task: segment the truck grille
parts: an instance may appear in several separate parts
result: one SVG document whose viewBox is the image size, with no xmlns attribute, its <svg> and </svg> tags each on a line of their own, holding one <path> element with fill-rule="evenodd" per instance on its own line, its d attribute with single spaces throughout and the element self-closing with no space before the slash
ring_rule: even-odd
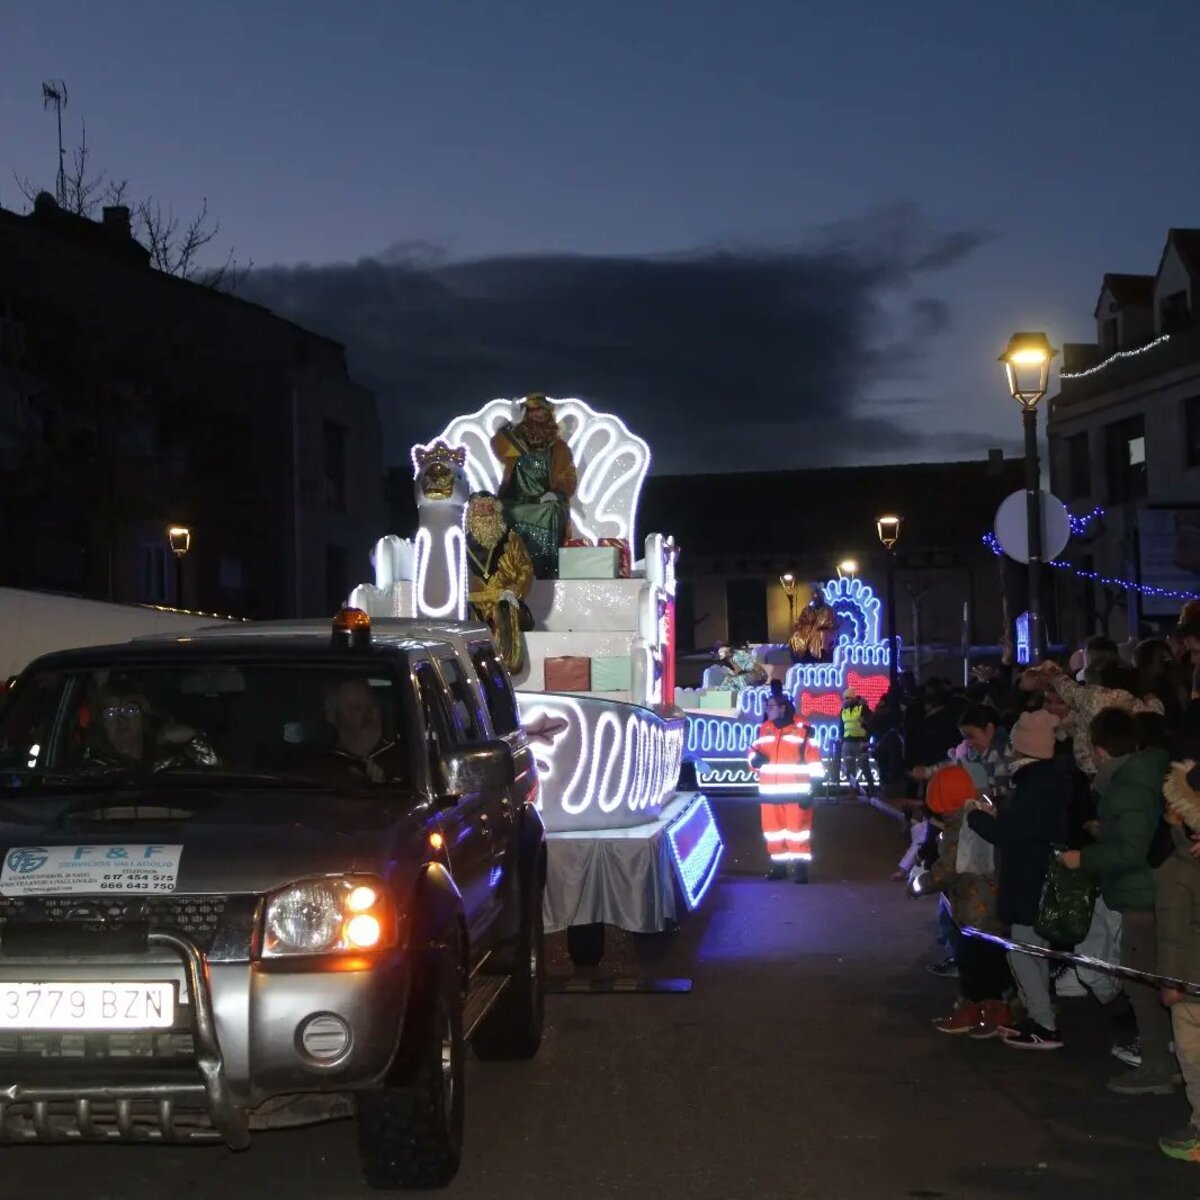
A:
<svg viewBox="0 0 1200 1200">
<path fill-rule="evenodd" d="M 111 896 L 0 897 L 0 927 L 9 921 L 65 922 L 105 920 L 147 922 L 151 928 L 175 930 L 188 936 L 203 950 L 208 950 L 218 929 L 228 902 L 227 895 L 150 897 L 117 897 Z"/>
</svg>

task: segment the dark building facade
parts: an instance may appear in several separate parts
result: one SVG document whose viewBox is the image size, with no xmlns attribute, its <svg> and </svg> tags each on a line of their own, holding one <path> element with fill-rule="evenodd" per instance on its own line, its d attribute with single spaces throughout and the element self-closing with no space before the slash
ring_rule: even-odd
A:
<svg viewBox="0 0 1200 1200">
<path fill-rule="evenodd" d="M 876 519 L 894 513 L 904 521 L 895 561 L 897 631 L 907 655 L 902 665 L 942 674 L 960 669 L 964 628 L 971 645 L 1001 645 L 1006 623 L 1024 608 L 1024 575 L 982 545 L 1002 499 L 1023 487 L 1023 462 L 994 453 L 983 461 L 697 476 L 651 476 L 643 491 L 639 530 L 672 533 L 681 546 L 677 624 L 681 649 L 706 649 L 720 639 L 754 642 L 785 642 L 789 626 L 789 605 L 779 577 L 790 571 L 801 581 L 830 579 L 844 560 L 855 560 L 858 574 L 884 600 L 887 587 L 887 557 L 877 537 Z M 918 664 L 911 648 L 918 642 L 925 648 Z"/>
<path fill-rule="evenodd" d="M 1052 490 L 1079 517 L 1090 517 L 1084 536 L 1074 540 L 1066 555 L 1072 569 L 1058 572 L 1059 606 L 1073 642 L 1100 631 L 1121 641 L 1168 629 L 1177 618 L 1184 594 L 1200 594 L 1200 229 L 1170 229 L 1154 275 L 1106 274 L 1095 306 L 1096 342 L 1064 345 L 1059 393 L 1050 398 L 1048 423 Z"/>
<path fill-rule="evenodd" d="M 108 207 L 99 223 L 66 212 L 42 195 L 27 216 L 0 209 L 0 475 L 5 501 L 0 519 L 0 585 L 65 591 L 102 599 L 163 604 L 257 618 L 326 613 L 344 600 L 351 587 L 369 574 L 369 549 L 383 531 L 382 449 L 375 398 L 349 378 L 343 347 L 234 296 L 151 269 L 148 252 L 131 237 L 128 209 Z M 165 530 L 173 523 L 193 529 L 192 545 L 178 577 Z"/>
</svg>

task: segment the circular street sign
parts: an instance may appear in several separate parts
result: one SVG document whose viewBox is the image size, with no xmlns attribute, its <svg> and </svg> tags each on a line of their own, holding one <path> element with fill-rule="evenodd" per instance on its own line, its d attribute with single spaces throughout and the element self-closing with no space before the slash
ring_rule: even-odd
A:
<svg viewBox="0 0 1200 1200">
<path fill-rule="evenodd" d="M 1022 490 L 1010 494 L 1000 505 L 996 513 L 994 529 L 997 540 L 1006 554 L 1018 562 L 1027 563 L 1029 558 L 1026 492 Z M 1069 541 L 1071 532 L 1070 513 L 1059 499 L 1049 492 L 1040 491 L 1043 562 L 1053 560 L 1063 551 Z"/>
</svg>

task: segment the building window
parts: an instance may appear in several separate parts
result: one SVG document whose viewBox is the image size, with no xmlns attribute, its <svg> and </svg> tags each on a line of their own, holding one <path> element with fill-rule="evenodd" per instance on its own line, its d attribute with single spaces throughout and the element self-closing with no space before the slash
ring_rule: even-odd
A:
<svg viewBox="0 0 1200 1200">
<path fill-rule="evenodd" d="M 1107 499 L 1108 503 L 1120 503 L 1144 499 L 1148 493 L 1144 418 L 1140 415 L 1106 426 L 1106 443 Z"/>
<path fill-rule="evenodd" d="M 155 542 L 143 542 L 139 549 L 139 598 L 143 603 L 164 604 L 179 599 L 174 596 L 175 586 L 174 562 L 165 545 Z"/>
<path fill-rule="evenodd" d="M 1182 290 L 1164 297 L 1160 302 L 1160 332 L 1169 334 L 1181 330 L 1190 324 L 1190 313 L 1187 292 Z"/>
<path fill-rule="evenodd" d="M 325 506 L 332 511 L 344 512 L 346 508 L 346 469 L 345 454 L 346 430 L 344 426 L 332 421 L 325 421 L 323 425 L 322 448 Z"/>
<path fill-rule="evenodd" d="M 1078 500 L 1091 496 L 1090 447 L 1089 435 L 1086 430 L 1066 438 L 1067 460 L 1067 487 L 1069 500 Z"/>
<path fill-rule="evenodd" d="M 349 593 L 348 560 L 345 548 L 327 544 L 325 552 L 325 592 L 327 613 L 336 613 L 346 602 Z"/>
<path fill-rule="evenodd" d="M 764 579 L 735 579 L 728 582 L 726 591 L 728 618 L 729 639 L 733 644 L 745 643 L 758 644 L 765 643 L 768 638 L 767 589 Z"/>
<path fill-rule="evenodd" d="M 1187 398 L 1184 402 L 1185 450 L 1185 465 L 1189 467 L 1200 466 L 1200 394 Z"/>
</svg>

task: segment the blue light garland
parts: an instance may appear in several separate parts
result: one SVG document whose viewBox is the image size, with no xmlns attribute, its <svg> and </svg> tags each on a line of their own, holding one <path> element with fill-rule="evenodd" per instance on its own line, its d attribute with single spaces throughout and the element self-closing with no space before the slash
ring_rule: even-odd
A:
<svg viewBox="0 0 1200 1200">
<path fill-rule="evenodd" d="M 667 832 L 675 867 L 689 910 L 694 910 L 700 903 L 716 876 L 724 848 L 710 805 L 705 795 L 698 795 L 684 813 L 672 823 Z"/>
<path fill-rule="evenodd" d="M 1086 571 L 1062 560 L 1050 560 L 1047 565 L 1056 569 L 1069 571 L 1077 576 L 1106 586 L 1133 591 L 1144 596 L 1186 600 L 1200 599 L 1200 594 L 1157 587 L 1115 577 L 1104 576 L 1096 572 Z M 1105 516 L 1105 510 L 1098 506 L 1087 515 L 1070 517 L 1071 533 L 1074 537 L 1082 536 L 1093 522 Z M 989 549 L 994 556 L 1002 556 L 1004 551 L 993 531 L 987 531 L 981 538 L 982 544 Z"/>
</svg>

